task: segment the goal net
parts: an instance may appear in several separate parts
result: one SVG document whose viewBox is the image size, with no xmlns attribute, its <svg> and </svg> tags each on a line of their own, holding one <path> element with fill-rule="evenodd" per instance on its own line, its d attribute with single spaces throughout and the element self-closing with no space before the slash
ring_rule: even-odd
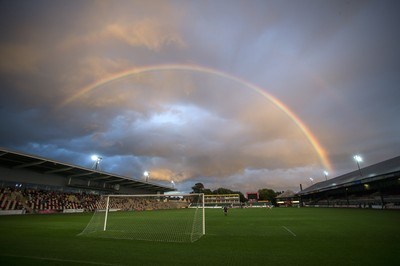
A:
<svg viewBox="0 0 400 266">
<path fill-rule="evenodd" d="M 97 203 L 97 208 L 87 226 L 79 235 L 84 236 L 100 237 L 122 239 L 130 239 L 171 242 L 193 242 L 197 240 L 205 234 L 205 225 L 204 194 L 182 194 L 170 195 L 154 194 L 152 195 L 113 195 L 103 196 Z"/>
</svg>

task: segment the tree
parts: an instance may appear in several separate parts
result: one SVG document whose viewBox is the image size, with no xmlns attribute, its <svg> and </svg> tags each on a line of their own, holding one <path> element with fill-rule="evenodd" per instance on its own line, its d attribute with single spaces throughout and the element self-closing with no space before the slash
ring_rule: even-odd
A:
<svg viewBox="0 0 400 266">
<path fill-rule="evenodd" d="M 278 195 L 274 190 L 266 188 L 265 188 L 258 190 L 259 196 L 259 200 L 266 200 L 270 201 L 273 205 L 276 205 L 276 196 Z"/>
<path fill-rule="evenodd" d="M 211 190 L 206 188 L 204 188 L 203 192 L 205 195 L 209 195 L 213 194 Z"/>
<path fill-rule="evenodd" d="M 192 188 L 193 192 L 192 190 L 192 193 L 203 193 L 204 189 L 204 185 L 201 183 L 196 183 Z"/>
<path fill-rule="evenodd" d="M 211 190 L 210 189 L 206 189 L 202 183 L 196 183 L 192 188 L 193 191 L 190 193 L 203 193 L 207 195 L 213 194 Z"/>
<path fill-rule="evenodd" d="M 225 188 L 219 188 L 215 190 L 214 189 L 213 194 L 233 194 L 233 191 L 230 190 Z"/>
<path fill-rule="evenodd" d="M 240 198 L 240 202 L 242 202 L 243 203 L 248 201 L 247 198 L 243 195 L 244 194 L 239 191 L 233 192 L 235 194 L 239 194 Z"/>
</svg>

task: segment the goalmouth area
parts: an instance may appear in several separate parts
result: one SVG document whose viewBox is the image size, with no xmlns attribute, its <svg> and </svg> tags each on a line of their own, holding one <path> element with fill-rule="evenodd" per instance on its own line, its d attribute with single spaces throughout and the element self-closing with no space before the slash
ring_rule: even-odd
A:
<svg viewBox="0 0 400 266">
<path fill-rule="evenodd" d="M 194 194 L 181 194 L 167 195 L 157 194 L 135 195 L 112 195 L 102 196 L 97 205 L 98 207 L 85 229 L 78 235 L 82 236 L 101 237 L 107 238 L 141 240 L 172 242 L 186 242 L 190 243 L 196 241 L 205 234 L 205 221 L 204 194 Z"/>
<path fill-rule="evenodd" d="M 207 233 L 194 243 L 184 243 L 76 236 L 89 224 L 93 214 L 89 213 L 38 215 L 0 216 L 0 265 L 7 265 L 189 265 L 368 265 L 396 265 L 400 259 L 400 230 L 399 226 L 400 212 L 391 210 L 318 208 L 250 208 L 246 209 L 232 208 L 225 217 L 222 209 L 205 209 Z M 167 210 L 158 210 L 167 214 L 174 215 Z"/>
</svg>

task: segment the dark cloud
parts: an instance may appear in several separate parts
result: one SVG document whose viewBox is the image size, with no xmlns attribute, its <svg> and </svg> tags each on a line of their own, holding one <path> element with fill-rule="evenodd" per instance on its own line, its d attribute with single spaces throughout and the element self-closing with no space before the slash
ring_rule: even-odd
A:
<svg viewBox="0 0 400 266">
<path fill-rule="evenodd" d="M 333 168 L 331 175 L 337 175 L 354 169 L 353 153 L 362 153 L 368 165 L 397 155 L 400 146 L 398 117 L 400 38 L 397 28 L 399 7 L 398 2 L 316 1 L 283 2 L 267 1 L 149 1 L 120 1 L 116 4 L 108 1 L 62 3 L 51 1 L 22 2 L 18 1 L 2 1 L 0 15 L 0 97 L 1 146 L 91 167 L 90 154 L 99 152 L 103 157 L 101 169 L 141 179 L 144 170 L 150 170 L 152 179 L 167 185 L 174 179 L 178 189 L 188 190 L 198 181 L 210 188 L 225 187 L 245 192 L 264 187 L 298 190 L 300 182 L 306 184 L 312 175 L 316 181 L 324 179 L 322 160 L 296 121 L 265 96 L 263 91 L 271 94 L 288 107 L 309 129 L 325 150 Z M 129 69 L 167 64 L 200 65 L 218 72 L 209 71 L 153 69 L 104 83 L 83 93 L 89 85 Z"/>
</svg>

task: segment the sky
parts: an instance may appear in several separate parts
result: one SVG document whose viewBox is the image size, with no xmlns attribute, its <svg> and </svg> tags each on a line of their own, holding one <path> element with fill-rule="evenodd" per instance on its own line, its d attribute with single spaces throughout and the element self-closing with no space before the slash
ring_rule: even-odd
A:
<svg viewBox="0 0 400 266">
<path fill-rule="evenodd" d="M 361 168 L 400 155 L 400 30 L 400 1 L 331 1 L 301 0 L 297 1 L 239 0 L 199 1 L 192 0 L 112 1 L 26 1 L 2 0 L 0 4 L 0 147 L 90 168 L 94 165 L 91 154 L 101 155 L 100 170 L 142 180 L 144 171 L 150 171 L 150 181 L 171 187 L 173 181 L 177 190 L 188 192 L 199 181 L 212 190 L 222 187 L 245 193 L 264 188 L 299 191 L 300 183 L 303 187 L 325 180 L 358 169 L 352 156 L 359 153 L 363 158 Z"/>
</svg>

